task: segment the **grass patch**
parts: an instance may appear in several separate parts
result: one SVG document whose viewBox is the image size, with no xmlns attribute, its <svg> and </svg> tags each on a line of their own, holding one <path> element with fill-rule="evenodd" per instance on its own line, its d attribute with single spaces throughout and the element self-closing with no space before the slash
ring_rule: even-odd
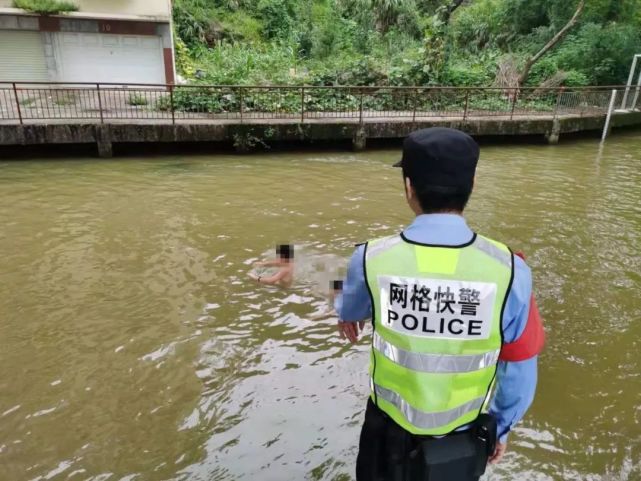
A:
<svg viewBox="0 0 641 481">
<path fill-rule="evenodd" d="M 12 5 L 16 8 L 43 15 L 51 15 L 68 12 L 73 12 L 78 10 L 78 6 L 73 2 L 65 0 L 14 0 Z"/>
<path fill-rule="evenodd" d="M 148 105 L 148 101 L 147 98 L 140 94 L 132 94 L 134 93 L 130 94 L 127 101 L 128 105 L 133 106 L 144 106 Z"/>
<path fill-rule="evenodd" d="M 261 32 L 262 27 L 259 20 L 242 11 L 236 11 L 232 12 L 222 12 L 219 18 L 223 26 L 232 38 L 237 37 L 246 42 L 253 43 L 259 43 L 262 41 Z"/>
</svg>

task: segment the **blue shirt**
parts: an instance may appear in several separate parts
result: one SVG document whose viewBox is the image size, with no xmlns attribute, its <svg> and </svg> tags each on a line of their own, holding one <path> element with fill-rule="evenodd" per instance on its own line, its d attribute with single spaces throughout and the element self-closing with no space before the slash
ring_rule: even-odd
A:
<svg viewBox="0 0 641 481">
<path fill-rule="evenodd" d="M 490 411 L 497 420 L 499 440 L 503 443 L 507 442 L 507 435 L 513 426 L 522 419 L 533 400 L 537 381 L 537 356 L 521 362 L 509 362 L 499 361 L 495 392 L 490 405 Z M 420 243 L 456 246 L 470 242 L 474 234 L 462 216 L 450 214 L 426 214 L 418 216 L 404 232 L 406 238 Z M 342 322 L 355 322 L 371 318 L 372 307 L 363 269 L 364 246 L 360 245 L 351 258 L 343 288 L 342 296 L 338 297 L 335 306 Z M 504 342 L 511 343 L 519 339 L 527 324 L 532 286 L 531 270 L 521 258 L 515 256 L 513 284 L 509 293 L 502 321 Z"/>
</svg>

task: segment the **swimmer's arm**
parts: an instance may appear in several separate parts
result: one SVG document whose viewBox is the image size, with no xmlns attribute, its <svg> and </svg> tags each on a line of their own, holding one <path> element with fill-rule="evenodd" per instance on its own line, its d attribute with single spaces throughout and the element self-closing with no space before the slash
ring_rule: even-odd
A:
<svg viewBox="0 0 641 481">
<path fill-rule="evenodd" d="M 272 267 L 281 265 L 282 262 L 278 260 L 272 260 L 270 261 L 262 261 L 256 262 L 255 261 L 254 266 L 259 267 Z"/>
<path fill-rule="evenodd" d="M 288 271 L 284 269 L 271 276 L 267 277 L 259 277 L 256 279 L 259 283 L 269 285 L 273 285 L 278 283 L 282 280 L 284 279 L 288 272 Z"/>
</svg>

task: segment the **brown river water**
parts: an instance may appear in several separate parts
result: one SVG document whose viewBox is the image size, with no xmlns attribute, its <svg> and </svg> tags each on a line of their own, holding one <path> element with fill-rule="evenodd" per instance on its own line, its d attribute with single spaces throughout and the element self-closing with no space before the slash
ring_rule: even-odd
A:
<svg viewBox="0 0 641 481">
<path fill-rule="evenodd" d="M 0 480 L 123 480 L 351 480 L 367 392 L 368 335 L 356 348 L 343 344 L 335 333 L 335 318 L 311 319 L 325 308 L 327 280 L 343 273 L 354 243 L 396 232 L 412 218 L 405 205 L 398 171 L 389 165 L 400 156 L 396 148 L 357 154 L 332 152 L 270 153 L 252 156 L 166 156 L 100 161 L 89 159 L 0 162 Z M 517 145 L 483 146 L 477 188 L 466 216 L 474 228 L 526 252 L 535 277 L 535 285 L 549 340 L 539 364 L 539 387 L 534 405 L 510 438 L 508 455 L 484 480 L 641 480 L 641 222 L 641 133 L 631 132 L 611 137 L 602 150 L 595 140 L 569 141 L 558 146 Z M 271 253 L 276 242 L 295 242 L 298 258 L 297 283 L 289 290 L 255 286 L 246 276 L 252 262 Z"/>
</svg>

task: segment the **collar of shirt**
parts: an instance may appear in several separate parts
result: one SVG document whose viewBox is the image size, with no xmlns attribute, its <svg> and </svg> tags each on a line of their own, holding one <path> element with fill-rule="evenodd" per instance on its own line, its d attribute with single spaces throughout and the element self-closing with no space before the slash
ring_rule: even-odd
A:
<svg viewBox="0 0 641 481">
<path fill-rule="evenodd" d="M 404 236 L 411 241 L 426 244 L 430 244 L 450 246 L 454 246 L 466 244 L 472 240 L 474 233 L 469 227 L 462 216 L 454 214 L 423 214 L 416 217 L 414 221 L 403 231 Z"/>
</svg>

